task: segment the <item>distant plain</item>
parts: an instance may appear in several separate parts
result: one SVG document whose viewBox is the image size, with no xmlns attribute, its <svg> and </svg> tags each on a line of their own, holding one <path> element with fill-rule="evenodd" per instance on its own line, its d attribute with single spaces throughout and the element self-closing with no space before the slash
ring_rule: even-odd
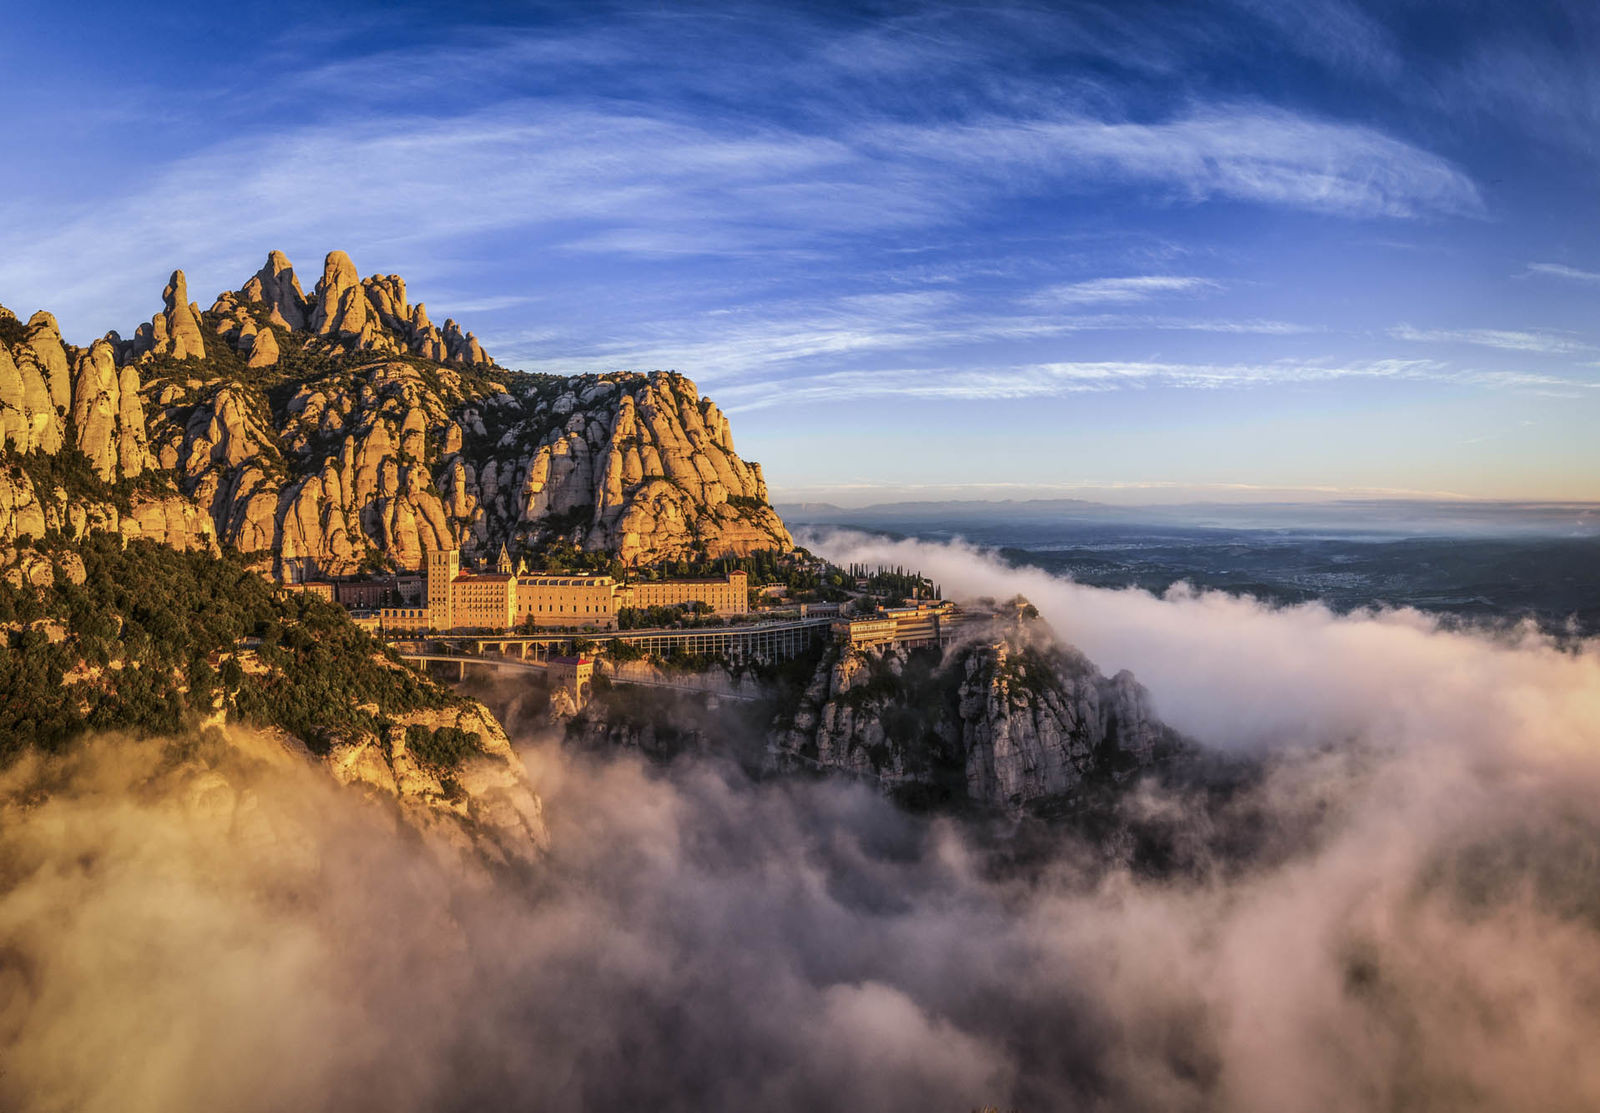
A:
<svg viewBox="0 0 1600 1113">
<path fill-rule="evenodd" d="M 903 502 L 856 508 L 810 505 L 779 507 L 794 527 L 841 526 L 932 541 L 960 540 L 997 552 L 1011 565 L 1036 567 L 1085 584 L 1111 588 L 1136 587 L 1161 595 L 1179 583 L 1288 605 L 1319 600 L 1340 613 L 1363 608 L 1405 607 L 1478 624 L 1509 626 L 1531 619 L 1543 632 L 1562 637 L 1600 636 L 1600 506 L 1586 503 L 1461 503 L 1386 501 L 1325 503 L 1229 504 L 1123 507 L 1067 499 L 1011 502 Z"/>
</svg>

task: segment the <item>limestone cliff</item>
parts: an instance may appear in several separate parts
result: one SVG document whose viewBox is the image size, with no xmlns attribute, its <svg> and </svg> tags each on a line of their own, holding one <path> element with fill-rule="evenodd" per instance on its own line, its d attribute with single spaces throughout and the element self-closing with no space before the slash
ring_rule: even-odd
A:
<svg viewBox="0 0 1600 1113">
<path fill-rule="evenodd" d="M 543 818 L 543 806 L 498 720 L 481 704 L 469 702 L 459 706 L 403 713 L 385 731 L 359 735 L 332 748 L 322 760 L 341 784 L 359 786 L 396 802 L 409 826 L 466 855 L 486 855 L 490 861 L 505 864 L 530 863 L 549 846 L 549 834 Z M 448 771 L 412 752 L 407 742 L 408 727 L 456 729 L 477 737 L 482 751 Z"/>
<path fill-rule="evenodd" d="M 1146 692 L 1127 671 L 1107 679 L 1076 651 L 1058 645 L 1038 620 L 984 623 L 948 649 L 829 649 L 794 713 L 770 737 L 772 757 L 779 766 L 839 770 L 872 782 L 894 796 L 945 803 L 962 801 L 1009 810 L 1029 809 L 1075 798 L 1091 783 L 1121 780 L 1150 764 L 1180 741 L 1151 711 Z"/>
<path fill-rule="evenodd" d="M 184 532 L 183 545 L 220 543 L 262 555 L 274 568 L 338 574 L 374 566 L 419 567 L 427 550 L 458 544 L 468 552 L 523 551 L 561 543 L 639 563 L 793 547 L 773 508 L 759 466 L 736 455 L 728 419 L 681 374 L 654 372 L 561 377 L 505 371 L 452 319 L 437 327 L 395 274 L 361 279 L 347 255 L 333 251 L 309 296 L 285 256 L 273 251 L 257 274 L 203 311 L 189 302 L 185 275 L 174 271 L 163 293 L 163 309 L 124 343 L 115 332 L 81 350 L 64 344 L 49 314 L 36 314 L 25 328 L 8 312 L 0 320 L 0 423 L 9 459 L 49 456 L 75 446 L 99 481 L 133 493 L 118 510 L 103 492 L 69 491 L 86 521 L 139 513 L 128 500 L 187 503 L 207 524 Z M 0 540 L 72 512 L 15 467 L 0 487 Z"/>
</svg>

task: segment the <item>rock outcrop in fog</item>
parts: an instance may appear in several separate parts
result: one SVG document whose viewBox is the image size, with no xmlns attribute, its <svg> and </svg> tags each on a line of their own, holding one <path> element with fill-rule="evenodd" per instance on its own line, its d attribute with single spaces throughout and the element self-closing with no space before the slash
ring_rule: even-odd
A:
<svg viewBox="0 0 1600 1113">
<path fill-rule="evenodd" d="M 322 759 L 339 784 L 359 786 L 382 799 L 394 799 L 405 821 L 414 829 L 461 854 L 464 860 L 479 859 L 497 864 L 528 864 L 550 845 L 541 800 L 532 789 L 522 764 L 499 721 L 480 703 L 466 702 L 438 709 L 406 712 L 381 731 L 359 734 L 333 747 Z M 448 772 L 413 752 L 407 741 L 409 729 L 462 731 L 478 737 L 480 752 Z"/>
<path fill-rule="evenodd" d="M 190 301 L 184 272 L 174 271 L 162 295 L 163 309 L 124 342 L 115 332 L 83 349 L 64 344 L 49 313 L 36 313 L 25 327 L 7 311 L 0 319 L 0 416 L 9 464 L 0 488 L 0 540 L 56 528 L 73 535 L 103 527 L 184 547 L 229 546 L 269 555 L 273 565 L 338 574 L 382 564 L 415 569 L 428 550 L 457 544 L 469 553 L 569 544 L 631 563 L 792 548 L 792 540 L 770 505 L 760 467 L 737 456 L 726 416 L 683 375 L 658 372 L 561 377 L 512 373 L 496 366 L 476 337 L 449 319 L 438 327 L 396 274 L 362 279 L 345 253 L 332 252 L 309 296 L 283 253 L 273 251 L 257 274 L 203 311 Z M 72 468 L 27 466 L 60 453 L 65 444 L 80 450 L 95 478 L 118 491 L 75 489 L 58 474 Z"/>
<path fill-rule="evenodd" d="M 1179 736 L 1154 716 L 1146 690 L 1126 670 L 1108 679 L 1077 651 L 1060 646 L 1037 618 L 984 622 L 948 649 L 830 649 L 821 661 L 792 718 L 773 734 L 773 755 L 778 764 L 841 770 L 875 783 L 890 794 L 937 801 L 964 801 L 1013 811 L 1074 799 L 1090 784 L 1121 781 L 1180 745 Z"/>
</svg>

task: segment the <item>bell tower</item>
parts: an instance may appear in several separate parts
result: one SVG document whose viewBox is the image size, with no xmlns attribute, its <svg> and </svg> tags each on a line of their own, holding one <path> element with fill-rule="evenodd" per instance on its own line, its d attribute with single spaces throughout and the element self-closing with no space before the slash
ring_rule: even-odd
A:
<svg viewBox="0 0 1600 1113">
<path fill-rule="evenodd" d="M 452 630 L 455 625 L 453 611 L 453 584 L 460 571 L 460 549 L 430 550 L 427 554 L 426 575 L 427 620 L 429 628 L 444 631 Z"/>
</svg>

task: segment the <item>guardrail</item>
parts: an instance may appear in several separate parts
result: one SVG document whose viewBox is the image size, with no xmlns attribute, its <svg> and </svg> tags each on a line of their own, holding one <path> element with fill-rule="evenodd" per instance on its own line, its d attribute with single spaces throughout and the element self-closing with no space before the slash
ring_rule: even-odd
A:
<svg viewBox="0 0 1600 1113">
<path fill-rule="evenodd" d="M 542 660 L 528 661 L 500 656 L 414 652 L 400 652 L 399 656 L 408 662 L 456 664 L 459 669 L 459 676 L 464 679 L 467 665 L 476 665 L 501 670 L 532 672 L 548 676 L 549 672 L 548 662 Z M 608 684 L 675 690 L 743 702 L 755 702 L 761 697 L 748 693 L 732 692 L 715 687 L 656 677 L 620 676 L 607 673 L 603 674 Z"/>
</svg>

